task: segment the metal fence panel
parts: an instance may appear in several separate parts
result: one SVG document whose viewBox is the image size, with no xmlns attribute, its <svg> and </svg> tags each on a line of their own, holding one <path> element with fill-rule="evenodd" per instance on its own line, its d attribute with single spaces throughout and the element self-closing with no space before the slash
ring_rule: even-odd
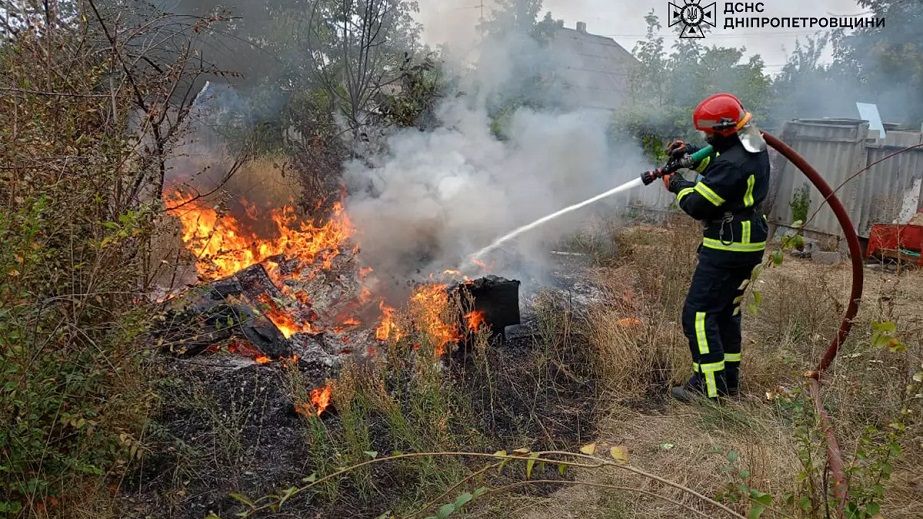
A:
<svg viewBox="0 0 923 519">
<path fill-rule="evenodd" d="M 868 122 L 848 119 L 823 119 L 819 120 L 797 120 L 786 123 L 781 138 L 807 159 L 835 190 L 843 202 L 856 226 L 860 236 L 867 237 L 871 226 L 876 223 L 890 223 L 907 218 L 921 206 L 920 190 L 923 183 L 923 149 L 911 150 L 873 165 L 893 153 L 921 142 L 921 132 L 889 131 L 886 140 L 869 138 Z M 789 225 L 794 220 L 790 204 L 796 189 L 806 182 L 798 171 L 784 159 L 778 158 L 773 161 L 773 202 L 769 215 L 770 221 L 778 225 Z M 843 236 L 834 216 L 817 191 L 811 186 L 809 216 L 805 229 L 817 233 L 835 236 Z M 853 175 L 868 167 L 869 169 L 850 180 Z"/>
<path fill-rule="evenodd" d="M 923 149 L 919 148 L 893 155 L 908 147 L 921 144 L 921 134 L 917 132 L 899 132 L 891 131 L 884 142 L 870 143 L 867 147 L 867 164 L 871 168 L 856 180 L 862 193 L 862 209 L 860 217 L 855 223 L 860 236 L 867 236 L 872 225 L 876 223 L 896 223 L 905 222 L 923 206 Z"/>
</svg>

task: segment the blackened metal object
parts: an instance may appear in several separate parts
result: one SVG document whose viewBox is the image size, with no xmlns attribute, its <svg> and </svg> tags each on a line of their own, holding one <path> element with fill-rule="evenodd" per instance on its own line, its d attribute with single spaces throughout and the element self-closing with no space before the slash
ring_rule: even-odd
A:
<svg viewBox="0 0 923 519">
<path fill-rule="evenodd" d="M 492 275 L 458 284 L 453 290 L 457 292 L 466 316 L 474 312 L 480 313 L 486 326 L 490 329 L 492 336 L 505 336 L 504 331 L 507 326 L 520 324 L 519 293 L 520 281 L 507 279 Z"/>
</svg>

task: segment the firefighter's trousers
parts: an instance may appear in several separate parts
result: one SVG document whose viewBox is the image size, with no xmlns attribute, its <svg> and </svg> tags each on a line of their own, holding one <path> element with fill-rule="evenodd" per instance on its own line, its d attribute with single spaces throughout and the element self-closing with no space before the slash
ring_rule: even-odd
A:
<svg viewBox="0 0 923 519">
<path fill-rule="evenodd" d="M 753 270 L 758 263 L 750 261 L 737 265 L 720 264 L 701 253 L 698 265 L 695 271 L 682 313 L 682 322 L 684 333 L 689 341 L 693 362 L 693 369 L 705 383 L 705 393 L 712 399 L 727 391 L 726 378 L 736 381 L 741 359 L 741 304 Z"/>
</svg>

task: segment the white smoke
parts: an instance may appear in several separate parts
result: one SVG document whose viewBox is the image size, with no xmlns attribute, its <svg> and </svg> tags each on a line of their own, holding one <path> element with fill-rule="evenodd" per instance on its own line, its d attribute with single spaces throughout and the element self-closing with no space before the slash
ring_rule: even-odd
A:
<svg viewBox="0 0 923 519">
<path fill-rule="evenodd" d="M 437 111 L 438 127 L 432 130 L 403 129 L 387 138 L 386 154 L 346 164 L 346 179 L 350 190 L 346 208 L 357 228 L 363 259 L 379 273 L 393 280 L 419 279 L 459 266 L 466 257 L 512 229 L 614 187 L 641 174 L 645 166 L 638 147 L 630 143 L 616 150 L 609 135 L 612 115 L 609 111 L 584 109 L 538 111 L 524 107 L 514 112 L 504 127 L 505 140 L 495 136 L 487 108 L 490 99 L 508 89 L 522 88 L 516 76 L 501 71 L 529 69 L 536 54 L 511 52 L 522 47 L 522 38 L 504 38 L 505 48 L 492 41 L 490 58 L 470 76 L 480 79 L 470 95 L 448 95 Z M 544 242 L 557 239 L 579 227 L 593 210 L 589 209 L 524 236 L 491 259 L 491 273 L 517 276 L 541 263 Z M 557 106 L 569 105 L 561 99 Z"/>
</svg>

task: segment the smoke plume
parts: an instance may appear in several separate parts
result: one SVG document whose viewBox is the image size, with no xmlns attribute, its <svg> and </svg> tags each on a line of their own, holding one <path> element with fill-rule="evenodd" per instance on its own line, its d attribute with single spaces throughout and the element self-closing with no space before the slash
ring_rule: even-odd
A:
<svg viewBox="0 0 923 519">
<path fill-rule="evenodd" d="M 348 191 L 347 210 L 357 230 L 364 261 L 372 265 L 381 280 L 399 284 L 402 280 L 419 279 L 458 267 L 464 259 L 501 235 L 545 215 L 609 189 L 638 175 L 645 165 L 639 149 L 631 142 L 616 148 L 610 135 L 611 111 L 562 108 L 573 105 L 561 90 L 525 84 L 532 75 L 521 72 L 551 67 L 549 56 L 520 35 L 507 35 L 484 43 L 489 50 L 466 77 L 475 78 L 461 93 L 450 92 L 437 111 L 438 126 L 431 130 L 404 129 L 388 136 L 385 154 L 346 164 Z M 592 209 L 535 231 L 488 259 L 492 273 L 510 275 L 535 274 L 534 267 L 541 263 L 543 246 L 580 226 Z M 546 109 L 518 108 L 505 122 L 500 139 L 489 110 L 512 92 L 530 92 L 539 96 Z"/>
</svg>

